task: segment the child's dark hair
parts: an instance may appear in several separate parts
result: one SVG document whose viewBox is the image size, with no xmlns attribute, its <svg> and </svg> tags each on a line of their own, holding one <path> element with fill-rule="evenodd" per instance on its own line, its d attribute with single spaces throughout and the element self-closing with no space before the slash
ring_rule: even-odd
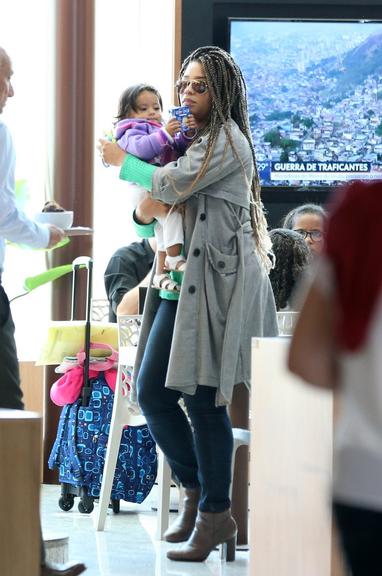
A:
<svg viewBox="0 0 382 576">
<path fill-rule="evenodd" d="M 269 233 L 272 243 L 272 248 L 276 259 L 275 266 L 270 272 L 269 276 L 275 299 L 277 311 L 291 304 L 290 300 L 295 288 L 308 264 L 311 262 L 311 253 L 305 241 L 301 235 L 293 230 L 278 228 L 270 231 Z"/>
<path fill-rule="evenodd" d="M 321 217 L 324 224 L 327 216 L 325 209 L 318 204 L 310 203 L 301 205 L 291 210 L 284 218 L 282 224 L 283 228 L 292 230 L 298 217 L 307 214 L 312 214 Z"/>
<path fill-rule="evenodd" d="M 137 98 L 143 91 L 147 91 L 151 92 L 157 96 L 162 111 L 163 109 L 163 104 L 161 96 L 157 89 L 151 85 L 145 84 L 137 84 L 129 87 L 123 92 L 120 98 L 118 108 L 118 113 L 116 117 L 116 122 L 126 118 L 133 112 L 138 112 L 137 107 Z"/>
</svg>

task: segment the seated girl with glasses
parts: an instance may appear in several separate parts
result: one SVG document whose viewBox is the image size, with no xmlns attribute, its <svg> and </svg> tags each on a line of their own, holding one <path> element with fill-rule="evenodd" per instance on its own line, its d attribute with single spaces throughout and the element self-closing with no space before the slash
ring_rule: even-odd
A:
<svg viewBox="0 0 382 576">
<path fill-rule="evenodd" d="M 119 146 L 125 151 L 152 164 L 162 166 L 184 154 L 195 133 L 195 123 L 191 114 L 185 121 L 189 129 L 185 132 L 181 131 L 181 125 L 179 120 L 172 118 L 164 124 L 162 118 L 163 107 L 161 95 L 154 87 L 144 84 L 138 84 L 129 87 L 121 94 L 114 130 L 114 137 Z M 164 272 L 174 270 L 184 272 L 186 260 L 182 253 L 184 238 L 182 212 L 174 207 L 169 210 L 164 210 L 163 203 L 157 202 L 158 206 L 154 213 L 156 221 L 154 230 L 157 243 L 156 273 L 153 278 L 153 287 L 169 291 L 179 292 L 181 285 Z M 129 196 L 136 208 L 141 203 L 146 195 L 146 190 L 141 186 L 134 184 L 130 184 Z"/>
<path fill-rule="evenodd" d="M 285 216 L 282 226 L 287 229 L 293 230 L 302 235 L 311 251 L 313 256 L 315 256 L 321 252 L 323 245 L 323 233 L 326 216 L 326 211 L 319 204 L 303 204 L 292 210 Z"/>
</svg>

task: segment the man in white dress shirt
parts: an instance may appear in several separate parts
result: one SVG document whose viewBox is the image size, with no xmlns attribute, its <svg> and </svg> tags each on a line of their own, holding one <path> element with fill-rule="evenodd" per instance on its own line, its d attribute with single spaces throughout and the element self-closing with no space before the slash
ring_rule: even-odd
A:
<svg viewBox="0 0 382 576">
<path fill-rule="evenodd" d="M 10 132 L 0 118 L 0 363 L 2 372 L 0 382 L 0 408 L 17 409 L 23 409 L 22 392 L 20 386 L 19 368 L 14 333 L 14 326 L 7 296 L 1 282 L 1 275 L 3 270 L 5 251 L 5 241 L 9 240 L 16 243 L 26 244 L 35 248 L 47 248 L 52 247 L 62 240 L 65 234 L 63 230 L 53 225 L 42 225 L 31 220 L 21 211 L 16 207 L 14 190 L 15 180 L 15 152 Z M 14 95 L 11 79 L 13 73 L 10 59 L 5 50 L 0 47 L 0 113 L 1 115 L 8 98 Z M 85 570 L 84 564 L 53 565 L 45 561 L 45 552 L 43 544 L 41 550 L 41 576 L 77 576 Z"/>
</svg>

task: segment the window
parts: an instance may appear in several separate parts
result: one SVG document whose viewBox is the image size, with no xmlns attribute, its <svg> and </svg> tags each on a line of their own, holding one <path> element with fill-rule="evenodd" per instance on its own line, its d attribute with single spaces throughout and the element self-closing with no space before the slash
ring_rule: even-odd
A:
<svg viewBox="0 0 382 576">
<path fill-rule="evenodd" d="M 112 126 L 120 94 L 130 84 L 145 82 L 155 85 L 162 94 L 165 118 L 172 103 L 175 0 L 96 0 L 95 93 L 95 133 L 94 138 L 95 160 L 94 183 L 94 277 L 93 294 L 95 298 L 104 298 L 103 273 L 110 257 L 116 249 L 136 239 L 126 198 L 128 191 L 126 183 L 118 181 L 118 171 L 113 168 L 105 169 L 95 149 L 97 139 Z M 16 179 L 25 182 L 28 194 L 22 208 L 31 216 L 42 209 L 46 197 L 51 197 L 53 144 L 54 32 L 54 2 L 47 0 L 28 2 L 24 0 L 0 0 L 0 42 L 10 55 L 13 62 L 15 98 L 9 100 L 3 118 L 11 129 L 15 144 L 17 158 Z M 50 317 L 50 286 L 46 285 L 12 303 L 12 313 L 15 320 L 18 351 L 20 360 L 34 360 L 38 356 L 46 330 L 45 326 Z M 4 282 L 10 298 L 21 294 L 24 278 L 46 270 L 46 253 L 8 245 L 5 264 Z"/>
<path fill-rule="evenodd" d="M 111 0 L 97 0 L 96 5 L 95 93 L 95 141 L 107 131 L 111 130 L 121 93 L 130 85 L 143 82 L 154 85 L 162 95 L 164 107 L 164 118 L 168 118 L 168 108 L 172 105 L 173 83 L 174 11 L 175 0 Z M 110 257 L 115 250 L 137 239 L 132 225 L 131 212 L 131 204 L 128 200 L 128 184 L 118 180 L 118 168 L 105 168 L 96 152 L 94 180 L 94 279 L 93 292 L 96 298 L 105 297 L 103 282 L 103 273 Z"/>
<path fill-rule="evenodd" d="M 26 213 L 31 216 L 42 209 L 46 191 L 49 185 L 47 177 L 48 171 L 49 105 L 50 83 L 51 79 L 48 72 L 52 67 L 49 59 L 54 55 L 51 48 L 52 18 L 52 2 L 48 0 L 39 0 L 39 2 L 26 2 L 22 0 L 0 0 L 0 32 L 1 44 L 11 57 L 14 72 L 13 83 L 15 94 L 14 98 L 9 99 L 2 117 L 11 130 L 16 150 L 16 176 L 18 192 L 22 192 L 20 199 L 21 206 Z M 49 300 L 49 287 L 45 286 L 14 302 L 11 307 L 16 326 L 16 335 L 19 357 L 23 360 L 34 360 L 38 354 L 43 334 L 38 334 L 38 330 L 49 318 L 50 313 Z M 28 276 L 37 274 L 45 270 L 45 252 L 12 246 L 8 246 L 6 252 L 4 282 L 10 299 L 23 292 L 23 281 Z"/>
</svg>

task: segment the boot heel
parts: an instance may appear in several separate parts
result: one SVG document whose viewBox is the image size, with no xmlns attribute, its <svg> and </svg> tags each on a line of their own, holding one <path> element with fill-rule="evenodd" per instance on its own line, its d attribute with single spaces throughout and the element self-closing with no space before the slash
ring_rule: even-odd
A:
<svg viewBox="0 0 382 576">
<path fill-rule="evenodd" d="M 227 562 L 231 562 L 235 560 L 236 546 L 236 535 L 220 545 L 220 559 L 222 560 L 226 560 Z"/>
</svg>

